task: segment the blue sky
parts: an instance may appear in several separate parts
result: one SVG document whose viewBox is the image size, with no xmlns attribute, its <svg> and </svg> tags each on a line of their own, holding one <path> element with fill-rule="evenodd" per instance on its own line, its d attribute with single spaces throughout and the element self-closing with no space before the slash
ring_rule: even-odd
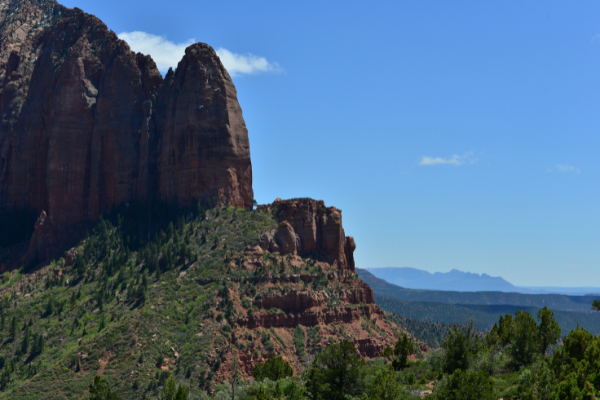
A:
<svg viewBox="0 0 600 400">
<path fill-rule="evenodd" d="M 61 3 L 97 15 L 117 34 L 143 32 L 136 45 L 149 47 L 163 70 L 191 40 L 207 42 L 227 58 L 250 134 L 255 196 L 260 204 L 279 198 L 314 197 L 342 209 L 346 234 L 355 236 L 357 267 L 409 266 L 434 272 L 454 269 L 500 276 L 514 284 L 533 286 L 600 286 L 600 3 L 591 1 L 469 2 L 427 1 L 360 2 L 178 1 L 67 1 Z"/>
</svg>

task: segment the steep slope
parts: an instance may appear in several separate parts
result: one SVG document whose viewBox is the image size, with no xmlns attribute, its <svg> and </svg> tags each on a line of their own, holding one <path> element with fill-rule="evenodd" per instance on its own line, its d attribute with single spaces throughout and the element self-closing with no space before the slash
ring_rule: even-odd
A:
<svg viewBox="0 0 600 400">
<path fill-rule="evenodd" d="M 137 202 L 120 207 L 101 220 L 82 243 L 65 254 L 65 258 L 31 274 L 5 273 L 0 286 L 1 309 L 0 334 L 7 339 L 0 346 L 0 352 L 6 361 L 0 375 L 0 398 L 21 399 L 79 397 L 96 374 L 102 374 L 125 399 L 156 395 L 157 389 L 169 374 L 191 386 L 193 393 L 214 389 L 215 384 L 228 379 L 236 367 L 247 377 L 257 363 L 272 355 L 284 355 L 298 375 L 320 348 L 344 339 L 351 340 L 362 357 L 375 358 L 404 332 L 373 301 L 373 292 L 352 270 L 353 241 L 344 234 L 340 210 L 309 199 L 276 202 L 253 211 L 222 205 L 206 210 L 202 206 L 186 211 L 162 202 L 149 207 Z M 296 245 L 295 251 L 289 244 L 290 231 Z"/>
<path fill-rule="evenodd" d="M 250 208 L 253 197 L 248 135 L 232 81 L 213 49 L 201 43 L 190 46 L 175 72 L 170 71 L 164 81 L 150 57 L 135 53 L 97 18 L 78 9 L 67 9 L 52 1 L 14 0 L 0 14 L 0 67 L 3 80 L 0 89 L 0 209 L 8 209 L 15 204 L 48 214 L 43 222 L 45 233 L 43 245 L 32 244 L 31 259 L 35 252 L 42 260 L 59 248 L 62 235 L 81 221 L 94 220 L 115 205 L 141 199 L 157 198 L 190 206 L 197 200 L 206 201 L 216 196 L 234 206 Z"/>
</svg>

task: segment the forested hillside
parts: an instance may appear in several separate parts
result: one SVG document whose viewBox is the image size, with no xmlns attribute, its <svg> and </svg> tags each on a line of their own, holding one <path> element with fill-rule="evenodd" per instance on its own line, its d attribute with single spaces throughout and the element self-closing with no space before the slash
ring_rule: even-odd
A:
<svg viewBox="0 0 600 400">
<path fill-rule="evenodd" d="M 489 331 L 500 316 L 507 314 L 514 314 L 519 310 L 526 311 L 535 317 L 541 308 L 504 305 L 449 304 L 430 302 L 417 302 L 401 300 L 392 297 L 375 294 L 375 302 L 386 311 L 412 319 L 420 321 L 442 323 L 461 324 L 473 317 L 476 328 L 485 332 Z M 567 332 L 580 326 L 597 335 L 600 334 L 600 313 L 587 314 L 575 312 L 559 311 L 553 310 L 556 320 L 563 331 Z"/>
<path fill-rule="evenodd" d="M 357 269 L 360 278 L 372 287 L 375 293 L 382 296 L 387 296 L 406 301 L 417 302 L 423 301 L 430 302 L 450 304 L 495 305 L 506 305 L 541 308 L 547 306 L 554 310 L 573 311 L 589 314 L 593 300 L 598 299 L 598 296 L 571 296 L 555 294 L 530 294 L 495 292 L 466 292 L 431 290 L 406 289 L 389 283 L 376 277 L 366 270 Z"/>
<path fill-rule="evenodd" d="M 252 211 L 220 204 L 216 201 L 211 204 L 199 204 L 195 209 L 184 209 L 165 203 L 123 205 L 102 218 L 79 244 L 68 252 L 67 259 L 61 258 L 40 269 L 31 264 L 11 273 L 5 272 L 0 283 L 0 333 L 4 339 L 0 346 L 0 399 L 49 399 L 80 398 L 96 375 L 101 375 L 112 388 L 126 399 L 155 397 L 169 376 L 190 387 L 193 395 L 215 390 L 216 385 L 229 379 L 233 370 L 238 370 L 241 377 L 248 377 L 257 363 L 276 354 L 285 356 L 297 375 L 305 369 L 308 361 L 324 347 L 348 339 L 364 358 L 378 357 L 402 332 L 372 301 L 371 291 L 352 271 L 334 268 L 317 256 L 306 258 L 261 250 L 258 244 L 265 233 L 273 232 L 278 226 L 277 213 L 295 202 L 281 202 Z M 333 208 L 321 207 L 319 212 L 340 212 Z"/>
</svg>

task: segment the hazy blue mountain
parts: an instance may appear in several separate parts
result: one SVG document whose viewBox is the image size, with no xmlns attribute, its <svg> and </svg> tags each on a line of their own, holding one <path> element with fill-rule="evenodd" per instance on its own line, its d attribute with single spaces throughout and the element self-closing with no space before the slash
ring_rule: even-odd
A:
<svg viewBox="0 0 600 400">
<path fill-rule="evenodd" d="M 419 289 L 408 289 L 395 285 L 375 276 L 367 270 L 357 268 L 356 272 L 361 279 L 371 287 L 376 295 L 391 297 L 412 303 L 429 302 L 462 305 L 484 305 L 488 306 L 499 305 L 542 308 L 546 306 L 553 310 L 570 311 L 589 314 L 594 300 L 600 299 L 600 296 L 569 295 L 546 293 L 537 293 L 533 294 L 512 292 L 490 291 L 473 292 Z M 415 316 L 404 315 L 411 318 Z M 600 319 L 600 313 L 596 314 Z"/>
<path fill-rule="evenodd" d="M 416 289 L 459 291 L 465 291 L 469 292 L 474 291 L 532 292 L 524 288 L 517 288 L 507 281 L 500 277 L 493 277 L 486 274 L 481 274 L 465 272 L 454 269 L 446 273 L 439 272 L 431 273 L 413 268 L 405 267 L 401 268 L 395 267 L 390 267 L 386 268 L 376 268 L 368 269 L 373 275 L 388 282 L 405 288 Z"/>
<path fill-rule="evenodd" d="M 600 294 L 600 287 L 535 287 L 515 286 L 501 277 L 493 277 L 489 275 L 465 272 L 454 269 L 447 273 L 437 272 L 433 273 L 409 267 L 389 267 L 385 268 L 375 268 L 367 269 L 371 274 L 390 283 L 409 289 L 418 289 L 471 292 L 482 291 L 492 291 L 511 292 L 529 294 L 560 294 L 573 296 L 592 295 Z"/>
</svg>

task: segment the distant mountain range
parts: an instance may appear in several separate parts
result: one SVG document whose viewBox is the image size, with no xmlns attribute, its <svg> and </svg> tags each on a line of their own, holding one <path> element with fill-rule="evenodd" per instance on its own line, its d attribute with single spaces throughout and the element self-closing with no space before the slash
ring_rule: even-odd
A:
<svg viewBox="0 0 600 400">
<path fill-rule="evenodd" d="M 447 324 L 462 323 L 474 317 L 476 328 L 487 332 L 500 316 L 508 313 L 514 314 L 516 310 L 524 310 L 529 312 L 536 318 L 538 310 L 546 306 L 555 312 L 555 317 L 565 334 L 579 324 L 595 334 L 600 334 L 600 313 L 590 312 L 592 302 L 600 296 L 571 295 L 542 293 L 529 294 L 523 293 L 494 291 L 466 292 L 442 290 L 408 289 L 395 285 L 375 276 L 367 270 L 356 268 L 359 277 L 373 289 L 376 303 L 384 310 L 409 319 L 405 322 L 412 332 L 423 331 L 427 326 L 420 327 L 418 322 Z M 425 335 L 417 336 L 437 347 L 443 333 L 436 335 Z"/>
<path fill-rule="evenodd" d="M 372 268 L 367 270 L 373 275 L 390 283 L 409 289 L 418 289 L 452 291 L 467 292 L 494 291 L 533 294 L 547 294 L 551 293 L 573 295 L 596 294 L 600 293 L 600 288 L 592 287 L 567 288 L 563 287 L 521 287 L 515 286 L 501 277 L 493 277 L 485 273 L 481 274 L 460 271 L 455 269 L 445 273 L 441 272 L 430 273 L 426 271 L 408 267 L 387 267 L 385 268 Z"/>
<path fill-rule="evenodd" d="M 356 271 L 360 279 L 369 285 L 377 295 L 390 297 L 409 302 L 430 302 L 460 305 L 504 305 L 542 308 L 546 305 L 553 310 L 573 311 L 581 313 L 590 313 L 591 305 L 593 301 L 600 298 L 600 296 L 576 296 L 557 294 L 541 293 L 530 294 L 526 293 L 491 291 L 469 292 L 420 289 L 408 289 L 390 283 L 373 275 L 369 271 L 357 268 Z M 600 319 L 600 313 L 596 314 Z M 415 316 L 405 315 L 411 318 Z"/>
</svg>

